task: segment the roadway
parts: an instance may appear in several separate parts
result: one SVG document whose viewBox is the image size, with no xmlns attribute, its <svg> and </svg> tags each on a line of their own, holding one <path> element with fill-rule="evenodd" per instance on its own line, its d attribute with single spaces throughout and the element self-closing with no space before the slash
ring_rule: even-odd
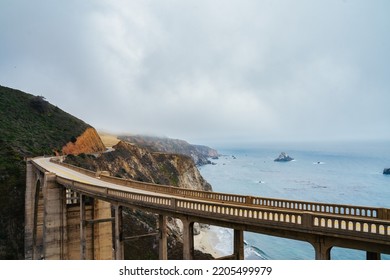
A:
<svg viewBox="0 0 390 280">
<path fill-rule="evenodd" d="M 130 189 L 132 193 L 144 194 L 149 195 L 156 195 L 156 193 L 154 192 L 142 190 L 125 186 L 122 186 L 104 181 L 103 181 L 98 178 L 89 176 L 76 171 L 51 161 L 52 158 L 46 157 L 44 158 L 34 158 L 33 161 L 47 171 L 53 173 L 62 178 L 86 184 L 89 184 L 110 189 L 122 191 L 130 191 Z M 165 197 L 169 198 L 173 195 L 159 194 L 161 197 Z"/>
</svg>

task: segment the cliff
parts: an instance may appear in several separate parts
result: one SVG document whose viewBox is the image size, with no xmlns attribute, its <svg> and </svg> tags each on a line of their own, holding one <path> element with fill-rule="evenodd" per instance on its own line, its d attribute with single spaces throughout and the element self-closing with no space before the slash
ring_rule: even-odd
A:
<svg viewBox="0 0 390 280">
<path fill-rule="evenodd" d="M 202 165 L 210 163 L 209 158 L 212 158 L 220 156 L 216 150 L 206 146 L 198 145 L 194 145 L 187 142 L 183 140 L 159 137 L 136 135 L 127 135 L 125 136 L 119 136 L 119 139 L 136 145 L 147 149 L 153 152 L 161 152 L 166 153 L 181 154 L 186 155 L 191 157 L 197 165 Z"/>
<path fill-rule="evenodd" d="M 151 152 L 147 149 L 125 142 L 121 141 L 113 147 L 114 150 L 108 153 L 103 153 L 98 157 L 83 155 L 77 157 L 73 156 L 67 156 L 65 162 L 95 171 L 100 170 L 109 170 L 112 176 L 159 184 L 168 185 L 184 188 L 191 189 L 211 191 L 212 187 L 201 175 L 191 157 L 184 155 L 177 154 L 155 153 Z"/>
<path fill-rule="evenodd" d="M 90 127 L 85 130 L 82 134 L 72 141 L 67 143 L 62 149 L 62 152 L 64 155 L 71 154 L 77 155 L 82 153 L 86 153 L 91 154 L 104 152 L 106 148 L 99 136 L 97 132 L 94 128 Z"/>
</svg>

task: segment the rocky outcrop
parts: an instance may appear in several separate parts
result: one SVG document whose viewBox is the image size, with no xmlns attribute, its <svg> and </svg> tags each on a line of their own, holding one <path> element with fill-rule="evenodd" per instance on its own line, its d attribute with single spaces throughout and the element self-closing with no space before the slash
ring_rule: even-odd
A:
<svg viewBox="0 0 390 280">
<path fill-rule="evenodd" d="M 279 155 L 280 156 L 273 161 L 280 162 L 286 162 L 294 160 L 294 158 L 290 157 L 287 153 L 283 152 Z"/>
<path fill-rule="evenodd" d="M 112 176 L 165 185 L 169 185 L 183 188 L 209 191 L 212 189 L 210 184 L 203 178 L 191 158 L 188 156 L 176 154 L 152 153 L 146 149 L 126 142 L 121 141 L 113 147 L 115 149 L 108 153 L 104 153 L 97 157 L 83 155 L 79 157 L 68 156 L 66 162 L 92 170 L 109 170 Z"/>
<path fill-rule="evenodd" d="M 181 154 L 189 156 L 192 158 L 196 165 L 200 166 L 201 165 L 210 164 L 211 162 L 208 158 L 217 158 L 219 155 L 216 150 L 206 146 L 200 145 L 196 145 L 190 144 L 184 140 L 167 138 L 147 136 L 137 135 L 133 135 L 131 136 L 120 136 L 119 138 L 124 141 L 128 142 L 147 149 L 152 152 L 161 152 L 166 153 Z"/>
<path fill-rule="evenodd" d="M 383 170 L 383 174 L 388 175 L 390 175 L 390 168 L 386 168 Z"/>
<path fill-rule="evenodd" d="M 83 134 L 76 138 L 71 139 L 71 142 L 68 142 L 62 149 L 62 153 L 65 155 L 71 154 L 76 155 L 84 153 L 89 154 L 97 153 L 101 153 L 105 151 L 105 146 L 102 141 L 97 132 L 94 128 L 90 127 L 85 130 Z"/>
</svg>

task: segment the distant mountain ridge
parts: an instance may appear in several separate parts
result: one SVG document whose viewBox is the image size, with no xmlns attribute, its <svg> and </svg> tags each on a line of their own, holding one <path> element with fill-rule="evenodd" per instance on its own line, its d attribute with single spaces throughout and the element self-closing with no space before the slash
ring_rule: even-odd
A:
<svg viewBox="0 0 390 280">
<path fill-rule="evenodd" d="M 180 154 L 190 156 L 198 166 L 211 163 L 209 158 L 214 158 L 219 156 L 218 151 L 212 148 L 202 145 L 197 145 L 191 144 L 186 141 L 178 139 L 174 139 L 162 137 L 149 136 L 137 135 L 124 135 L 117 137 L 121 140 L 134 144 L 147 149 L 152 152 L 159 152 L 176 154 Z"/>
</svg>

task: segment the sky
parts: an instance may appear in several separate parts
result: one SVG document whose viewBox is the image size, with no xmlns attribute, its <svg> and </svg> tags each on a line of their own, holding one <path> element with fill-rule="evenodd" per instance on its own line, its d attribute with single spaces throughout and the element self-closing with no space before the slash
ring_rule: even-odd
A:
<svg viewBox="0 0 390 280">
<path fill-rule="evenodd" d="M 390 140 L 390 16 L 390 0 L 299 0 L 295 1 L 269 0 L 106 0 L 74 0 L 60 1 L 0 0 L 0 84 L 36 95 L 43 95 L 46 100 L 98 129 L 113 133 L 144 134 L 183 139 L 195 144 L 230 143 L 250 143 L 280 141 L 303 141 Z"/>
</svg>

